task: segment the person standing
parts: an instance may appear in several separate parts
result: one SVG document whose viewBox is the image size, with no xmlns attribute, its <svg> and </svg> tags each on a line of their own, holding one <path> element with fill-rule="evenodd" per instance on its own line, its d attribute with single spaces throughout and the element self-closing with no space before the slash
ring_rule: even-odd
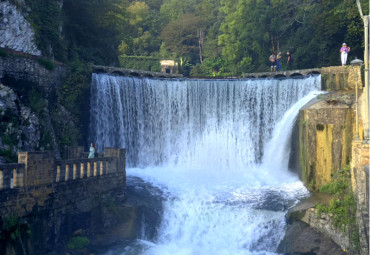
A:
<svg viewBox="0 0 370 255">
<path fill-rule="evenodd" d="M 289 52 L 291 51 L 287 51 L 286 55 L 287 53 L 287 62 L 288 70 L 291 70 L 292 68 L 291 69 L 293 61 L 293 55 Z"/>
<path fill-rule="evenodd" d="M 346 64 L 347 59 L 348 55 L 349 50 L 350 52 L 350 47 L 347 47 L 346 43 L 343 43 L 341 48 L 340 50 L 341 56 L 341 60 L 342 66 L 345 66 Z"/>
<path fill-rule="evenodd" d="M 281 60 L 282 56 L 281 54 L 283 53 L 279 52 L 276 57 L 276 70 L 279 71 L 281 70 Z"/>
<path fill-rule="evenodd" d="M 274 72 L 272 71 L 276 72 L 276 57 L 274 53 L 271 54 L 273 55 L 270 55 L 269 59 L 271 68 L 271 72 Z"/>
<path fill-rule="evenodd" d="M 95 150 L 96 152 L 94 143 L 91 143 L 90 147 L 89 152 L 88 158 L 94 158 L 95 156 Z"/>
</svg>

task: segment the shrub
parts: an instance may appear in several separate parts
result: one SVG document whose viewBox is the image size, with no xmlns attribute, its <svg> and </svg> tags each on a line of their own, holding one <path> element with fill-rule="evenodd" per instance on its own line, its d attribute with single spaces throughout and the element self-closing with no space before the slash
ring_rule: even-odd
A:
<svg viewBox="0 0 370 255">
<path fill-rule="evenodd" d="M 343 169 L 338 171 L 338 173 L 333 176 L 333 181 L 330 183 L 321 187 L 320 192 L 324 192 L 333 195 L 333 197 L 330 201 L 328 206 L 320 204 L 316 206 L 318 218 L 323 213 L 327 214 L 332 221 L 334 226 L 344 232 L 348 229 L 349 225 L 354 223 L 354 216 L 356 209 L 356 205 L 354 197 L 351 190 L 350 181 L 350 168 L 351 167 L 347 166 Z"/>
<path fill-rule="evenodd" d="M 123 68 L 133 69 L 146 71 L 159 72 L 161 71 L 160 61 L 161 60 L 153 57 L 143 56 L 134 56 L 121 55 L 119 58 L 120 66 Z"/>
<path fill-rule="evenodd" d="M 8 56 L 8 52 L 2 49 L 0 49 L 0 57 L 7 57 Z"/>
<path fill-rule="evenodd" d="M 76 236 L 71 239 L 67 245 L 68 249 L 74 250 L 78 249 L 82 249 L 87 247 L 89 245 L 90 241 L 87 237 L 81 236 Z"/>
<path fill-rule="evenodd" d="M 42 66 L 46 68 L 48 70 L 52 71 L 54 68 L 55 67 L 53 62 L 50 60 L 42 58 L 40 58 L 39 60 L 38 58 L 38 63 Z"/>
</svg>

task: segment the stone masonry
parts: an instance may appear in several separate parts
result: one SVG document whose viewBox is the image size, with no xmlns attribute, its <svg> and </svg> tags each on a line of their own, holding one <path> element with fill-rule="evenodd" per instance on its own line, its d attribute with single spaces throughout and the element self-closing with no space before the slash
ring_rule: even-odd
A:
<svg viewBox="0 0 370 255">
<path fill-rule="evenodd" d="M 25 152 L 19 153 L 18 164 L 0 164 L 0 223 L 10 217 L 15 216 L 30 226 L 31 234 L 28 244 L 28 254 L 42 254 L 64 247 L 65 243 L 77 230 L 87 236 L 92 236 L 97 232 L 101 233 L 107 228 L 119 226 L 128 220 L 125 211 L 127 207 L 122 206 L 126 198 L 124 192 L 126 184 L 125 161 L 125 150 L 117 148 L 105 148 L 104 156 L 92 159 L 76 158 L 81 149 L 75 149 L 76 154 L 70 154 L 71 158 L 66 160 L 55 160 L 52 152 Z M 135 234 L 130 228 L 125 234 L 127 238 L 134 238 Z M 0 254 L 12 254 L 7 251 L 0 250 Z"/>
</svg>

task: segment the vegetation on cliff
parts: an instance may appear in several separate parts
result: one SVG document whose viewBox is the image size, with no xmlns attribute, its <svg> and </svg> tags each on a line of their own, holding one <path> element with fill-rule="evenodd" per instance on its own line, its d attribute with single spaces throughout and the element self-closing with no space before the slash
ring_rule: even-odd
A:
<svg viewBox="0 0 370 255">
<path fill-rule="evenodd" d="M 328 205 L 320 204 L 316 205 L 318 218 L 324 213 L 327 214 L 336 228 L 342 230 L 343 233 L 350 233 L 351 238 L 350 243 L 351 247 L 351 251 L 358 250 L 359 248 L 359 240 L 358 231 L 353 231 L 356 227 L 355 217 L 356 213 L 356 202 L 352 191 L 351 184 L 351 179 L 350 168 L 351 167 L 347 166 L 343 169 L 339 170 L 337 174 L 333 175 L 333 179 L 331 183 L 322 186 L 319 192 L 324 192 L 334 196 L 330 201 Z"/>
<path fill-rule="evenodd" d="M 310 68 L 340 64 L 339 49 L 342 43 L 346 42 L 351 48 L 350 58 L 362 55 L 363 25 L 354 1 L 346 0 L 315 1 L 311 0 L 205 0 L 145 0 L 139 1 L 117 0 L 49 0 L 46 4 L 40 0 L 26 0 L 23 8 L 36 33 L 36 41 L 44 56 L 51 57 L 63 62 L 79 59 L 85 62 L 107 65 L 119 65 L 119 57 L 125 61 L 123 66 L 137 68 L 137 58 L 177 59 L 183 73 L 198 76 L 240 75 L 245 72 L 268 70 L 268 58 L 271 52 L 283 51 L 283 64 L 286 60 L 285 51 L 291 51 L 294 56 L 293 68 Z M 153 69 L 152 65 L 144 64 L 141 69 Z M 362 0 L 363 9 L 367 9 L 369 2 Z"/>
</svg>

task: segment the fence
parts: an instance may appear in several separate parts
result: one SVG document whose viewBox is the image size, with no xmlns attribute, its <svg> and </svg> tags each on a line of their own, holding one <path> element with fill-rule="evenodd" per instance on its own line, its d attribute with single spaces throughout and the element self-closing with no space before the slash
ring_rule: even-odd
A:
<svg viewBox="0 0 370 255">
<path fill-rule="evenodd" d="M 63 160 L 55 160 L 52 152 L 20 152 L 18 155 L 18 163 L 10 164 L 0 164 L 0 190 L 4 189 L 35 186 L 70 181 L 72 181 L 84 178 L 97 177 L 112 174 L 120 174 L 125 175 L 125 150 L 117 148 L 105 148 L 104 154 L 97 154 L 101 157 L 91 159 L 83 158 L 77 158 L 72 155 L 71 159 Z M 81 156 L 80 150 L 76 150 L 77 151 Z"/>
</svg>

